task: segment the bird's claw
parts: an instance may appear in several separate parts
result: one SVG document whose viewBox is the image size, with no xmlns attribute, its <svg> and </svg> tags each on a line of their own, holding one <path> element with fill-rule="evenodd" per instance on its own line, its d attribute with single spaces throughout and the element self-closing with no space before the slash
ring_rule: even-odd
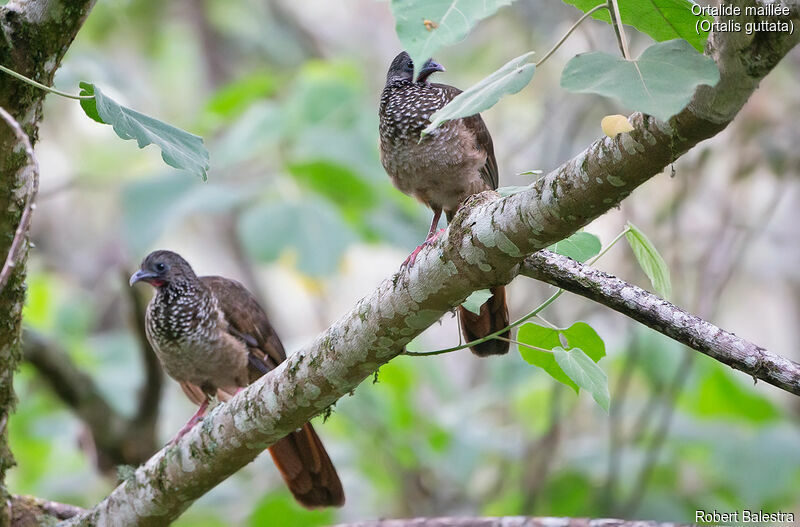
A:
<svg viewBox="0 0 800 527">
<path fill-rule="evenodd" d="M 405 267 L 409 268 L 413 266 L 418 255 L 425 246 L 434 243 L 445 230 L 445 228 L 443 228 L 428 236 L 424 242 L 414 249 L 410 255 L 405 259 L 401 267 Z"/>
</svg>

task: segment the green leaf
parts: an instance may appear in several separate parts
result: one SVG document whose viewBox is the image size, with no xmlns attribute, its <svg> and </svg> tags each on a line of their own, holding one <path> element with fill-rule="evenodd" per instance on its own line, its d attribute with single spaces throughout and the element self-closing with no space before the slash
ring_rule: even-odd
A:
<svg viewBox="0 0 800 527">
<path fill-rule="evenodd" d="M 233 117 L 242 113 L 252 104 L 274 94 L 278 86 L 275 75 L 264 72 L 258 72 L 239 79 L 223 86 L 212 96 L 207 105 L 207 110 L 211 113 L 224 117 Z"/>
<path fill-rule="evenodd" d="M 569 237 L 550 246 L 548 250 L 573 259 L 579 262 L 585 262 L 599 253 L 601 249 L 601 243 L 598 237 L 592 234 L 581 231 L 575 233 Z"/>
<path fill-rule="evenodd" d="M 580 93 L 593 93 L 616 98 L 628 107 L 656 117 L 665 121 L 682 110 L 689 102 L 697 86 L 702 84 L 713 86 L 719 81 L 719 72 L 713 60 L 697 52 L 683 39 L 654 44 L 647 48 L 638 59 L 629 61 L 622 58 L 599 52 L 580 54 L 570 60 L 562 72 L 561 86 L 570 91 Z"/>
<path fill-rule="evenodd" d="M 356 173 L 347 166 L 333 161 L 320 160 L 290 163 L 286 166 L 290 174 L 298 181 L 344 209 L 369 210 L 376 201 L 375 193 L 372 187 Z"/>
<path fill-rule="evenodd" d="M 782 416 L 781 411 L 771 400 L 754 390 L 750 379 L 741 374 L 735 374 L 726 367 L 715 363 L 709 363 L 709 367 L 703 369 L 701 376 L 692 394 L 681 405 L 687 412 L 701 418 L 716 418 L 735 419 L 758 425 L 779 420 Z M 743 383 L 738 377 L 746 377 Z"/>
<path fill-rule="evenodd" d="M 325 201 L 317 200 L 293 203 L 284 201 L 265 203 L 252 208 L 243 214 L 238 225 L 238 233 L 247 252 L 254 257 L 263 261 L 274 261 L 286 251 L 292 251 L 299 272 L 312 276 L 323 276 L 329 274 L 335 270 L 348 245 L 355 240 L 354 234 L 342 220 L 338 212 Z"/>
<path fill-rule="evenodd" d="M 648 277 L 653 287 L 664 299 L 668 299 L 671 295 L 671 285 L 669 269 L 661 255 L 643 232 L 639 230 L 636 226 L 628 221 L 628 230 L 625 235 L 628 242 L 640 266 Z"/>
<path fill-rule="evenodd" d="M 529 52 L 508 62 L 504 66 L 458 95 L 446 105 L 431 116 L 429 125 L 423 130 L 422 135 L 428 134 L 447 121 L 474 115 L 493 106 L 505 95 L 517 93 L 529 83 L 535 71 L 535 65 L 528 62 L 534 52 Z"/>
<path fill-rule="evenodd" d="M 480 315 L 480 308 L 492 295 L 489 289 L 482 289 L 474 292 L 470 295 L 467 298 L 461 305 L 466 309 L 477 315 Z"/>
<path fill-rule="evenodd" d="M 694 3 L 688 0 L 649 0 L 645 2 L 634 0 L 619 0 L 620 17 L 623 23 L 629 25 L 650 36 L 658 42 L 681 38 L 690 43 L 697 51 L 702 52 L 708 36 L 708 32 L 696 31 L 696 24 L 703 20 L 714 20 L 707 16 L 696 16 L 691 13 L 691 9 Z M 565 0 L 565 2 L 576 7 L 585 13 L 601 3 L 597 0 Z M 611 19 L 607 10 L 601 10 L 592 14 L 593 18 L 610 23 Z"/>
<path fill-rule="evenodd" d="M 251 514 L 248 525 L 255 527 L 270 525 L 280 525 L 298 527 L 321 527 L 335 523 L 335 514 L 333 509 L 308 510 L 301 507 L 288 492 L 282 490 L 267 495 L 258 502 Z"/>
<path fill-rule="evenodd" d="M 585 353 L 579 348 L 574 348 L 568 351 L 559 346 L 553 349 L 554 359 L 566 374 L 572 380 L 580 387 L 585 389 L 591 393 L 594 399 L 604 410 L 609 411 L 610 399 L 607 376 L 603 370 Z"/>
<path fill-rule="evenodd" d="M 106 96 L 92 83 L 80 82 L 81 95 L 94 95 L 94 101 L 82 100 L 81 105 L 88 116 L 99 122 L 112 125 L 116 134 L 124 140 L 136 139 L 139 149 L 153 143 L 161 149 L 163 161 L 175 168 L 186 170 L 200 176 L 206 181 L 209 165 L 209 155 L 200 137 L 116 103 L 113 99 Z"/>
<path fill-rule="evenodd" d="M 410 55 L 415 67 L 414 77 L 418 74 L 420 67 L 442 47 L 451 45 L 463 40 L 477 22 L 493 14 L 501 7 L 509 5 L 515 0 L 391 0 L 391 9 L 396 21 L 396 33 L 404 48 Z"/>
<path fill-rule="evenodd" d="M 594 329 L 585 322 L 576 322 L 568 328 L 551 328 L 532 323 L 525 323 L 518 332 L 517 338 L 520 343 L 546 350 L 553 350 L 557 347 L 576 348 L 581 348 L 594 362 L 598 362 L 606 354 L 604 343 Z M 556 380 L 573 388 L 577 394 L 580 388 L 564 371 L 556 361 L 553 353 L 518 345 L 519 352 L 525 361 L 544 370 Z"/>
</svg>

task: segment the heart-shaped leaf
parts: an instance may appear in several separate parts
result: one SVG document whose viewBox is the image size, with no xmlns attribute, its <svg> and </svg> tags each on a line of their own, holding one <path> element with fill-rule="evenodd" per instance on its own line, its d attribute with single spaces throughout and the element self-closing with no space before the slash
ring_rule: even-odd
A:
<svg viewBox="0 0 800 527">
<path fill-rule="evenodd" d="M 414 64 L 414 78 L 418 74 L 422 65 L 442 47 L 454 44 L 462 40 L 477 22 L 493 14 L 501 7 L 509 5 L 515 0 L 391 0 L 391 9 L 396 21 L 396 33 L 404 48 L 409 54 Z"/>
<path fill-rule="evenodd" d="M 671 295 L 671 283 L 669 269 L 663 258 L 655 247 L 645 234 L 634 225 L 628 221 L 628 229 L 625 235 L 628 242 L 640 266 L 650 280 L 653 287 L 664 299 L 668 299 Z"/>
<path fill-rule="evenodd" d="M 163 160 L 170 166 L 188 171 L 200 176 L 206 181 L 209 165 L 209 155 L 200 137 L 121 105 L 102 93 L 100 89 L 90 83 L 80 82 L 81 95 L 93 95 L 94 99 L 81 101 L 81 106 L 89 117 L 99 122 L 112 125 L 116 134 L 124 140 L 136 139 L 139 149 L 153 143 L 161 149 Z"/>
<path fill-rule="evenodd" d="M 535 65 L 528 62 L 533 53 L 532 51 L 510 61 L 493 73 L 461 93 L 441 109 L 434 113 L 430 118 L 431 122 L 423 131 L 423 135 L 430 133 L 443 123 L 447 121 L 474 115 L 493 106 L 505 95 L 517 93 L 529 83 L 535 71 Z"/>
<path fill-rule="evenodd" d="M 628 60 L 600 52 L 594 52 L 578 55 L 569 61 L 562 73 L 561 86 L 569 91 L 581 93 L 593 93 L 616 98 L 628 107 L 654 116 L 665 121 L 682 110 L 689 102 L 697 86 L 703 84 L 713 86 L 719 81 L 719 72 L 713 60 L 697 52 L 684 40 L 674 40 L 649 46 L 637 60 Z"/>
<path fill-rule="evenodd" d="M 591 393 L 594 399 L 604 410 L 609 411 L 610 399 L 607 376 L 603 370 L 585 353 L 579 347 L 566 350 L 561 347 L 557 347 L 552 350 L 555 360 L 569 378 L 575 382 L 578 386 L 585 389 Z"/>
<path fill-rule="evenodd" d="M 599 253 L 601 249 L 601 244 L 599 238 L 592 234 L 580 230 L 569 237 L 554 244 L 548 247 L 549 250 L 561 255 L 566 256 L 580 262 L 585 262 Z"/>
<path fill-rule="evenodd" d="M 525 361 L 544 370 L 556 380 L 570 387 L 578 393 L 579 387 L 564 371 L 555 359 L 553 351 L 556 347 L 581 348 L 596 363 L 606 354 L 604 342 L 592 327 L 584 322 L 576 322 L 568 328 L 552 328 L 532 323 L 526 323 L 520 329 L 517 336 L 518 341 L 523 345 L 518 346 L 521 355 Z"/>
</svg>

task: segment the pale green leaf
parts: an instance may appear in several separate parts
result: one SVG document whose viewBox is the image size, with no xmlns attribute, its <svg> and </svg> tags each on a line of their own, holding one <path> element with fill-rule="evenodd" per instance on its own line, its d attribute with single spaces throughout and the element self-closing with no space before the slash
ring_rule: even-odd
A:
<svg viewBox="0 0 800 527">
<path fill-rule="evenodd" d="M 592 234 L 580 230 L 569 237 L 554 244 L 548 247 L 548 250 L 573 259 L 579 262 L 585 262 L 600 252 L 602 246 L 598 237 Z"/>
<path fill-rule="evenodd" d="M 644 233 L 628 221 L 628 230 L 625 236 L 640 266 L 648 277 L 653 287 L 664 299 L 668 299 L 671 295 L 671 284 L 669 268 L 660 254 Z"/>
<path fill-rule="evenodd" d="M 81 100 L 81 105 L 88 116 L 99 122 L 112 125 L 115 132 L 122 139 L 136 139 L 139 149 L 153 143 L 161 149 L 162 158 L 169 166 L 189 171 L 206 179 L 209 166 L 209 155 L 200 137 L 121 105 L 102 93 L 100 89 L 90 83 L 80 82 L 81 95 L 94 95 L 94 100 Z"/>
<path fill-rule="evenodd" d="M 525 323 L 518 332 L 517 340 L 524 345 L 518 346 L 521 356 L 527 362 L 544 370 L 556 380 L 572 388 L 578 393 L 579 387 L 563 370 L 556 361 L 552 351 L 557 347 L 576 348 L 583 349 L 593 362 L 597 362 L 606 355 L 604 342 L 592 327 L 584 322 L 577 322 L 566 328 L 552 328 L 532 323 Z M 527 346 L 532 346 L 539 349 L 535 349 Z"/>
<path fill-rule="evenodd" d="M 423 135 L 428 134 L 447 121 L 474 115 L 493 106 L 505 95 L 517 93 L 529 83 L 535 71 L 535 65 L 528 62 L 533 53 L 532 51 L 510 61 L 493 73 L 461 93 L 430 117 L 430 123 L 423 131 Z"/>
<path fill-rule="evenodd" d="M 493 14 L 501 7 L 509 5 L 515 0 L 391 0 L 391 9 L 396 22 L 396 33 L 404 48 L 410 55 L 415 67 L 414 76 L 418 75 L 420 67 L 442 47 L 454 44 L 462 40 L 477 22 Z"/>
<path fill-rule="evenodd" d="M 465 301 L 461 305 L 466 309 L 479 316 L 481 306 L 493 295 L 489 289 L 481 289 L 483 290 L 478 290 L 469 295 Z"/>
<path fill-rule="evenodd" d="M 585 353 L 579 348 L 573 348 L 568 351 L 559 346 L 553 349 L 553 353 L 555 360 L 567 376 L 580 387 L 590 392 L 595 400 L 604 410 L 609 411 L 610 399 L 607 376 L 603 370 Z"/>
<path fill-rule="evenodd" d="M 630 60 L 600 52 L 593 52 L 578 55 L 569 61 L 562 73 L 561 86 L 569 91 L 581 93 L 593 93 L 616 98 L 628 108 L 652 115 L 664 121 L 681 111 L 690 101 L 698 85 L 714 86 L 719 81 L 719 72 L 713 60 L 697 52 L 685 40 L 679 39 L 652 45 L 646 49 L 638 59 Z"/>
</svg>

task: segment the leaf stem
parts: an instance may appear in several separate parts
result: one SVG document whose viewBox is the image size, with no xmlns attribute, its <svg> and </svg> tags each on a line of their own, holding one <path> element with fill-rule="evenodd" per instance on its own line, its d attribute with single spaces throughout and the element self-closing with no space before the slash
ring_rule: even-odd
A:
<svg viewBox="0 0 800 527">
<path fill-rule="evenodd" d="M 0 70 L 25 83 L 53 94 L 76 100 L 87 100 L 94 99 L 94 96 L 86 96 L 76 95 L 61 91 L 47 86 L 24 76 L 0 64 Z"/>
<path fill-rule="evenodd" d="M 474 346 L 492 339 L 511 340 L 499 336 L 502 334 L 536 316 L 550 305 L 562 295 L 565 291 L 559 288 L 557 291 L 532 311 L 505 327 L 482 338 L 471 341 L 454 347 L 431 351 L 423 352 L 416 352 L 404 351 L 402 354 L 412 356 L 431 356 L 445 354 Z M 630 229 L 626 224 L 626 227 L 604 248 L 592 259 L 586 265 L 592 265 L 601 257 L 609 251 Z"/>
<path fill-rule="evenodd" d="M 495 337 L 499 340 L 505 341 L 515 345 L 539 351 L 548 353 L 553 354 L 553 350 L 551 348 L 550 350 L 525 343 L 512 339 L 501 337 Z"/>
<path fill-rule="evenodd" d="M 581 16 L 561 38 L 539 61 L 534 64 L 537 68 L 548 59 L 565 41 L 576 28 L 587 18 L 600 9 L 609 9 L 608 4 L 602 4 L 596 6 Z"/>
<path fill-rule="evenodd" d="M 621 17 L 619 9 L 618 0 L 607 0 L 607 6 L 611 18 L 612 24 L 616 34 L 621 53 L 626 60 L 631 60 L 626 37 L 624 30 L 622 26 Z"/>
</svg>

